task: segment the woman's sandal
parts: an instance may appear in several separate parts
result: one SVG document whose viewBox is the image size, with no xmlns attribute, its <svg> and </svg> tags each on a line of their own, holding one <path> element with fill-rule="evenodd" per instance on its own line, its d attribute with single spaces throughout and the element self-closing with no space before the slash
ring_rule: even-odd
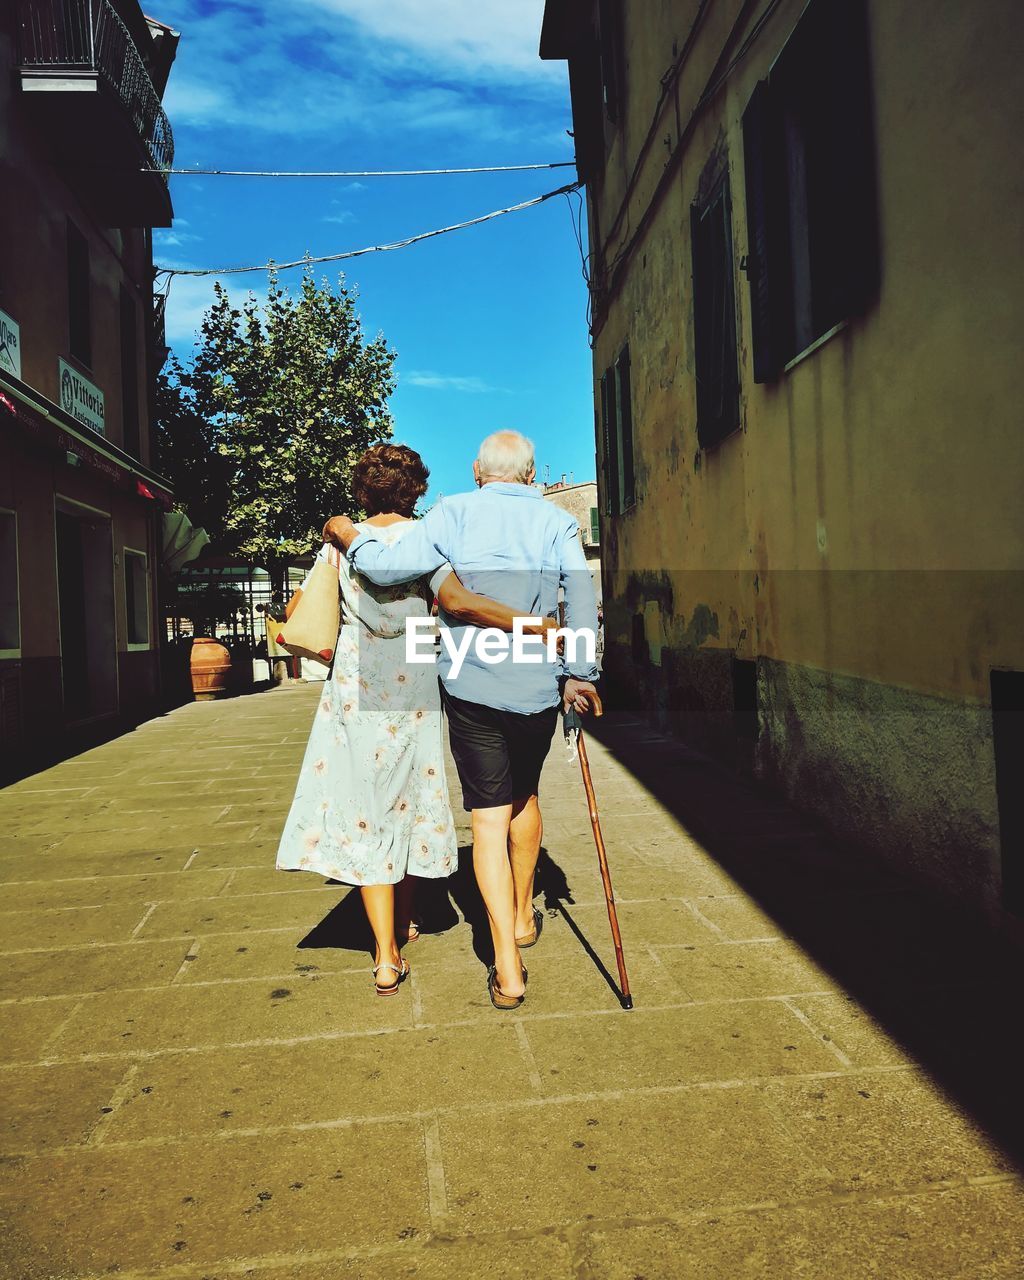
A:
<svg viewBox="0 0 1024 1280">
<path fill-rule="evenodd" d="M 393 996 L 397 993 L 401 984 L 408 976 L 410 972 L 410 968 L 403 957 L 400 968 L 388 962 L 382 962 L 372 968 L 376 994 L 382 997 Z M 388 969 L 398 975 L 393 983 L 383 984 L 377 982 L 377 974 L 382 969 Z"/>
<path fill-rule="evenodd" d="M 533 930 L 524 936 L 515 938 L 516 945 L 521 949 L 529 948 L 535 945 L 539 939 L 542 930 L 544 918 L 543 914 L 538 908 L 533 909 L 534 926 Z"/>
<path fill-rule="evenodd" d="M 419 925 L 414 922 L 410 922 L 406 934 L 398 939 L 401 943 L 406 944 L 413 943 L 421 937 Z"/>
<path fill-rule="evenodd" d="M 525 999 L 525 994 L 518 996 L 510 996 L 501 991 L 497 984 L 496 968 L 492 965 L 488 970 L 487 983 L 488 994 L 493 1007 L 500 1011 L 512 1011 L 520 1007 Z M 523 970 L 524 984 L 526 980 L 525 966 Z"/>
</svg>

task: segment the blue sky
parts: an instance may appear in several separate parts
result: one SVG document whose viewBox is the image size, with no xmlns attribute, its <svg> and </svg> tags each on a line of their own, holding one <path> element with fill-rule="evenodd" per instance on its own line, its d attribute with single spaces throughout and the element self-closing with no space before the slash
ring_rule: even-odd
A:
<svg viewBox="0 0 1024 1280">
<path fill-rule="evenodd" d="M 530 163 L 572 159 L 571 122 L 564 64 L 543 64 L 536 55 L 543 0 L 287 0 L 160 0 L 152 14 L 182 32 L 165 102 L 175 132 L 177 167 L 261 169 L 392 169 Z M 421 451 L 432 471 L 432 494 L 466 489 L 478 439 L 495 428 L 515 426 L 536 440 L 540 473 L 594 478 L 594 437 L 585 289 L 565 198 L 393 253 L 371 255 L 346 264 L 368 335 L 381 330 L 398 353 L 399 387 L 392 401 L 397 438 Z M 393 240 L 513 204 L 573 180 L 574 171 L 352 181 L 173 177 L 175 227 L 155 233 L 155 258 L 161 266 L 226 266 L 323 254 Z M 212 280 L 175 279 L 168 311 L 168 337 L 179 355 L 187 355 L 212 291 Z M 230 291 L 262 290 L 265 276 L 226 277 Z"/>
</svg>

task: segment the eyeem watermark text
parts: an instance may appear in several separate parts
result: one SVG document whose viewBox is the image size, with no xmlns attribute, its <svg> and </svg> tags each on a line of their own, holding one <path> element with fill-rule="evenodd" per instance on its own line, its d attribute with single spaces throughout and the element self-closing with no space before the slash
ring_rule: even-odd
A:
<svg viewBox="0 0 1024 1280">
<path fill-rule="evenodd" d="M 543 620 L 537 617 L 516 617 L 511 634 L 494 627 L 465 627 L 459 637 L 447 627 L 440 627 L 441 644 L 451 661 L 451 676 L 456 679 L 471 649 L 479 661 L 488 665 L 496 665 L 505 661 L 528 664 L 552 663 L 558 660 L 560 643 L 562 656 L 568 664 L 594 664 L 596 660 L 596 636 L 592 629 L 550 628 L 541 635 L 524 631 L 525 626 L 540 626 Z M 406 619 L 405 658 L 408 663 L 431 664 L 435 662 L 435 638 L 438 630 L 432 617 L 410 617 Z"/>
</svg>

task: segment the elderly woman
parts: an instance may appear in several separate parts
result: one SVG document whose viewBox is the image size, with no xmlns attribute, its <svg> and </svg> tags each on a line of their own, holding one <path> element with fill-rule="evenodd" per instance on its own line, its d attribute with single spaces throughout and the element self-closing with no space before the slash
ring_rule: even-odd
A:
<svg viewBox="0 0 1024 1280">
<path fill-rule="evenodd" d="M 406 661 L 405 628 L 407 618 L 429 616 L 435 595 L 447 613 L 461 620 L 511 631 L 515 615 L 509 607 L 467 590 L 447 565 L 426 579 L 380 588 L 361 576 L 342 558 L 339 570 L 341 624 L 332 670 L 324 687 L 277 856 L 278 869 L 303 870 L 359 886 L 375 940 L 374 977 L 377 995 L 394 996 L 410 971 L 399 944 L 419 937 L 412 915 L 412 876 L 435 878 L 451 875 L 457 864 L 457 844 L 444 767 L 440 697 L 434 665 Z M 426 489 L 429 472 L 418 454 L 404 445 L 378 444 L 364 453 L 353 470 L 352 493 L 368 515 L 361 525 L 389 544 L 399 540 L 412 525 L 415 505 Z"/>
</svg>

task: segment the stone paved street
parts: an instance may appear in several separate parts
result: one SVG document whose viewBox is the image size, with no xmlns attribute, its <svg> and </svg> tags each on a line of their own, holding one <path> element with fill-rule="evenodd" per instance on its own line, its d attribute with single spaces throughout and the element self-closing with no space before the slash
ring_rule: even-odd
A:
<svg viewBox="0 0 1024 1280">
<path fill-rule="evenodd" d="M 373 997 L 358 892 L 272 867 L 318 690 L 298 685 L 246 698 L 187 706 L 0 794 L 2 913 L 2 1276 L 17 1280 L 108 1276 L 186 1280 L 380 1280 L 384 1277 L 589 1277 L 614 1280 L 757 1277 L 974 1279 L 1024 1276 L 1024 1197 L 1017 1169 L 1020 987 L 1016 962 L 937 904 L 828 844 L 803 820 L 631 719 L 608 717 L 590 744 L 637 1008 L 623 1013 L 601 965 L 616 972 L 579 773 L 556 741 L 544 778 L 546 833 L 538 900 L 547 910 L 545 933 L 530 958 L 529 1000 L 514 1017 L 491 1010 L 475 948 L 487 945 L 469 869 L 426 903 L 428 935 L 407 950 L 414 973 L 397 1000 Z"/>
</svg>

